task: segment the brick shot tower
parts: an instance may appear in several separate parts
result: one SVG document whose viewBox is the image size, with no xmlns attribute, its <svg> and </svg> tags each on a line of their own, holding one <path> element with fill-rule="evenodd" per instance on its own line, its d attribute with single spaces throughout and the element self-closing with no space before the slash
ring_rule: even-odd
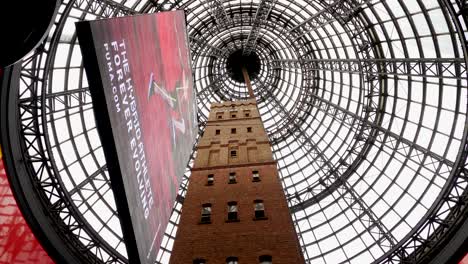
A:
<svg viewBox="0 0 468 264">
<path fill-rule="evenodd" d="M 270 143 L 261 121 L 255 99 L 248 100 L 212 104 L 204 135 L 199 142 L 197 155 L 192 172 L 170 261 L 171 264 L 203 264 L 207 263 L 220 264 L 224 263 L 231 264 L 244 263 L 248 264 L 263 263 L 286 264 L 305 263 L 278 175 L 276 162 L 273 158 Z M 251 86 L 247 76 L 246 82 Z M 251 99 L 253 94 L 250 87 Z"/>
</svg>

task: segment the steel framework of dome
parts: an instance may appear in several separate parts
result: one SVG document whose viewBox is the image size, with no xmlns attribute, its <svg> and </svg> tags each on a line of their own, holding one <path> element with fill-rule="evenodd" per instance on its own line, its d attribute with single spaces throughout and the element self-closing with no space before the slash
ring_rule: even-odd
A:
<svg viewBox="0 0 468 264">
<path fill-rule="evenodd" d="M 73 22 L 177 9 L 186 9 L 199 111 L 200 134 L 203 130 L 211 102 L 248 98 L 246 85 L 232 77 L 227 61 L 232 54 L 254 55 L 260 60 L 260 68 L 252 83 L 262 117 L 273 147 L 282 182 L 305 258 L 309 263 L 423 263 L 447 260 L 467 237 L 468 167 L 466 161 L 468 151 L 467 100 L 467 41 L 468 3 L 462 0 L 222 0 L 64 0 L 48 39 L 22 62 L 6 72 L 1 104 L 4 148 L 10 173 L 16 176 L 12 183 L 28 219 L 39 238 L 64 261 L 80 259 L 81 263 L 126 263 L 126 253 L 101 144 L 97 133 L 90 95 Z M 189 175 L 190 161 L 157 263 L 168 263 Z"/>
</svg>

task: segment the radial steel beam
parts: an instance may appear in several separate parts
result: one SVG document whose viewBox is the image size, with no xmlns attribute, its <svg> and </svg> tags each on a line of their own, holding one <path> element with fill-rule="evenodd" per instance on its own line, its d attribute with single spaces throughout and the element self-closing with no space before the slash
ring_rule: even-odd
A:
<svg viewBox="0 0 468 264">
<path fill-rule="evenodd" d="M 356 192 L 350 184 L 346 182 L 343 182 L 338 190 L 338 192 L 342 193 L 343 199 L 348 206 L 352 208 L 354 213 L 359 212 L 356 216 L 359 220 L 366 228 L 372 237 L 376 242 L 383 250 L 387 250 L 390 248 L 395 246 L 398 241 L 367 204 Z"/>
<path fill-rule="evenodd" d="M 208 43 L 206 38 L 203 40 L 199 39 L 194 36 L 190 36 L 189 38 L 190 42 L 190 46 L 193 53 L 193 56 L 205 56 L 210 57 L 210 56 L 218 58 L 223 58 L 227 57 L 227 53 L 226 51 L 211 45 Z"/>
<path fill-rule="evenodd" d="M 208 4 L 211 16 L 214 18 L 215 22 L 215 26 L 217 29 L 219 33 L 227 32 L 230 38 L 230 40 L 228 43 L 235 47 L 234 49 L 237 49 L 238 44 L 239 44 L 235 39 L 231 31 L 229 28 L 234 26 L 233 22 L 231 18 L 228 14 L 224 5 L 225 0 L 210 0 Z M 234 47 L 230 47 L 231 49 Z"/>
<path fill-rule="evenodd" d="M 289 132 L 293 134 L 302 147 L 306 148 L 304 152 L 311 154 L 312 159 L 319 163 L 321 166 L 320 170 L 324 171 L 324 177 L 319 179 L 319 183 L 324 187 L 320 189 L 320 193 L 314 196 L 315 197 L 314 201 L 316 202 L 317 196 L 321 196 L 324 198 L 330 195 L 330 193 L 336 190 L 340 190 L 341 194 L 350 207 L 359 212 L 359 219 L 372 235 L 377 237 L 373 237 L 380 246 L 389 248 L 394 246 L 397 240 L 394 238 L 385 226 L 372 211 L 367 205 L 354 191 L 342 176 L 338 173 L 339 169 L 333 165 L 325 155 L 323 151 L 318 148 L 317 144 L 313 142 L 312 137 L 305 132 L 296 122 L 289 123 L 290 128 Z M 264 90 L 268 93 L 279 113 L 282 118 L 289 118 L 288 113 L 282 105 L 271 92 L 269 89 Z M 342 160 L 341 165 L 346 165 L 346 161 Z M 292 196 L 299 200 L 300 199 L 297 195 Z M 290 209 L 294 212 L 293 208 Z"/>
<path fill-rule="evenodd" d="M 94 15 L 98 15 L 102 17 L 106 17 L 125 16 L 137 14 L 138 12 L 122 4 L 109 0 L 98 0 L 100 1 L 92 0 L 72 0 L 73 7 L 86 13 Z"/>
<path fill-rule="evenodd" d="M 164 11 L 170 10 L 174 9 L 176 5 L 180 2 L 182 1 L 178 0 L 174 0 L 176 1 L 170 0 L 148 0 L 143 6 L 141 10 L 143 14 L 144 13 L 150 13 Z"/>
<path fill-rule="evenodd" d="M 323 1 L 325 8 L 319 11 L 301 23 L 292 28 L 289 32 L 296 32 L 297 35 L 296 38 L 299 38 L 317 29 L 325 26 L 336 21 L 341 22 L 339 23 L 344 24 L 348 22 L 360 12 L 361 12 L 364 5 L 371 4 L 372 0 L 333 0 L 331 1 Z"/>
<path fill-rule="evenodd" d="M 71 90 L 54 93 L 48 94 L 45 96 L 47 104 L 46 107 L 48 111 L 54 112 L 58 110 L 74 107 L 80 106 L 84 106 L 92 103 L 91 95 L 88 88 L 80 88 Z M 49 112 L 46 113 L 49 114 Z"/>
<path fill-rule="evenodd" d="M 271 11 L 274 7 L 277 0 L 261 0 L 258 7 L 249 33 L 243 49 L 243 55 L 246 56 L 251 54 L 251 52 L 255 50 L 258 37 L 260 33 L 260 29 L 267 19 Z"/>
<path fill-rule="evenodd" d="M 80 191 L 83 187 L 91 182 L 91 181 L 95 180 L 96 177 L 103 174 L 104 172 L 108 170 L 107 167 L 107 163 L 99 168 L 94 172 L 87 177 L 81 182 L 74 186 L 69 192 L 71 196 Z"/>
<path fill-rule="evenodd" d="M 369 130 L 378 132 L 377 135 L 367 139 L 373 142 L 378 142 L 382 144 L 389 144 L 413 157 L 421 160 L 425 164 L 431 164 L 439 171 L 443 165 L 450 169 L 454 166 L 453 162 L 422 146 L 410 139 L 407 139 L 381 126 L 367 120 L 359 115 L 318 96 L 314 96 L 316 100 L 315 106 L 329 116 L 335 119 L 340 116 L 345 117 L 347 116 L 353 118 L 350 120 L 358 120 L 365 127 Z M 324 198 L 322 190 L 312 187 L 298 193 L 298 195 L 291 196 L 289 200 L 292 204 L 291 209 L 292 212 L 296 212 L 312 205 Z M 346 179 L 350 174 L 355 172 L 355 165 L 350 167 L 340 176 Z M 330 192 L 339 187 L 339 185 L 334 184 L 330 184 L 327 191 Z M 357 155 L 357 159 L 364 159 L 367 157 L 361 155 Z M 308 197 L 308 199 L 296 199 L 299 197 Z M 310 195 L 305 196 L 306 192 Z M 343 121 L 347 119 L 339 119 Z M 355 164 L 359 164 L 356 160 Z"/>
<path fill-rule="evenodd" d="M 45 98 L 45 104 L 46 112 L 43 114 L 49 115 L 56 114 L 60 112 L 71 111 L 76 108 L 91 109 L 92 101 L 88 86 L 85 88 L 81 88 L 70 90 L 51 93 L 47 93 L 44 97 L 33 96 L 23 97 L 19 99 L 19 104 L 28 104 L 32 101 L 36 101 L 39 105 Z"/>
<path fill-rule="evenodd" d="M 402 76 L 427 77 L 450 78 L 455 79 L 464 80 L 467 73 L 467 67 L 464 58 L 424 58 L 418 59 L 396 58 L 385 58 L 383 59 L 317 59 L 295 60 L 272 60 L 270 66 L 277 69 L 286 68 L 305 68 L 309 70 L 321 70 L 357 74 L 368 74 L 369 70 L 364 70 L 362 66 L 365 65 L 375 74 L 381 76 L 391 76 L 395 75 Z"/>
<path fill-rule="evenodd" d="M 223 90 L 222 86 L 222 82 L 221 81 L 226 77 L 219 74 L 213 74 L 212 77 L 210 84 L 206 86 L 201 90 L 197 92 L 197 96 L 201 98 L 202 97 L 207 97 L 207 99 L 210 92 L 214 95 L 215 94 L 219 96 L 223 101 L 228 101 L 229 99 L 225 97 L 225 94 L 221 92 Z"/>
<path fill-rule="evenodd" d="M 467 219 L 468 211 L 468 174 L 468 132 L 466 123 L 461 140 L 461 147 L 449 173 L 450 174 L 441 192 L 429 210 L 425 215 L 417 224 L 404 238 L 400 240 L 396 247 L 386 253 L 374 262 L 377 263 L 426 263 L 433 259 L 435 253 L 442 251 L 450 238 L 456 231 L 459 234 L 464 233 L 465 240 L 467 239 L 466 230 L 460 230 L 461 222 Z M 453 19 L 459 38 L 463 44 L 462 47 L 465 58 L 468 51 L 468 42 L 466 38 L 465 30 L 468 19 L 463 16 L 463 20 Z M 446 0 L 440 1 L 446 12 L 453 18 L 461 15 L 461 11 L 457 14 L 453 2 Z M 456 5 L 460 6 L 461 1 L 457 1 Z M 428 235 L 428 230 L 434 231 Z M 399 257 L 404 254 L 405 258 Z M 458 81 L 459 86 L 462 81 Z"/>
<path fill-rule="evenodd" d="M 289 122 L 284 126 L 286 126 L 285 130 L 299 142 L 300 148 L 303 148 L 305 153 L 309 154 L 312 160 L 316 161 L 319 165 L 319 169 L 315 173 L 321 172 L 321 176 L 324 179 L 331 179 L 331 181 L 325 180 L 321 183 L 317 183 L 313 186 L 310 186 L 304 190 L 302 190 L 289 197 L 289 201 L 293 204 L 298 203 L 290 208 L 292 212 L 303 209 L 305 205 L 309 206 L 312 203 L 316 203 L 329 195 L 333 191 L 341 187 L 341 186 L 349 176 L 345 177 L 339 173 L 344 170 L 342 167 L 348 168 L 347 160 L 343 160 L 337 166 L 333 166 L 329 159 L 324 156 L 323 151 L 318 148 L 317 144 L 312 141 L 312 136 L 307 133 L 301 125 L 296 122 Z M 273 104 L 282 120 L 292 120 L 287 111 L 271 92 L 270 89 L 263 89 L 267 94 Z M 312 194 L 311 200 L 303 200 L 305 194 Z M 265 84 L 259 85 L 269 87 Z M 354 149 L 357 151 L 358 147 Z"/>
<path fill-rule="evenodd" d="M 210 11 L 211 13 L 214 17 L 217 24 L 223 27 L 226 27 L 226 24 L 230 23 L 230 19 L 225 9 L 223 4 L 224 0 L 211 0 L 210 5 Z"/>
</svg>

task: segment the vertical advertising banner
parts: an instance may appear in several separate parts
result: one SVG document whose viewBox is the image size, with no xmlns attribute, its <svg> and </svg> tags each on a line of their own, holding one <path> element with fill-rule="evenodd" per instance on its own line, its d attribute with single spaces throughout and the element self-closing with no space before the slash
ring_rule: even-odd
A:
<svg viewBox="0 0 468 264">
<path fill-rule="evenodd" d="M 103 145 L 129 257 L 130 263 L 154 263 L 165 231 L 178 190 L 180 182 L 185 170 L 198 130 L 192 74 L 184 11 L 174 11 L 153 14 L 94 21 L 77 22 L 77 31 L 94 106 L 97 126 Z"/>
<path fill-rule="evenodd" d="M 42 247 L 27 224 L 19 208 L 18 207 L 9 184 L 2 158 L 2 153 L 0 148 L 0 264 L 28 264 L 32 263 L 43 264 L 52 264 L 54 263 Z"/>
</svg>

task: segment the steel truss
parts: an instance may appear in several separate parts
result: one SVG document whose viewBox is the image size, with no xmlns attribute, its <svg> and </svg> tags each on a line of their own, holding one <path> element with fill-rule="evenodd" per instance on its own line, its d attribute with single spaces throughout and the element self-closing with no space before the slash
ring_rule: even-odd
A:
<svg viewBox="0 0 468 264">
<path fill-rule="evenodd" d="M 261 0 L 261 1 L 258 7 L 252 23 L 250 31 L 248 35 L 247 40 L 243 49 L 243 55 L 250 55 L 254 51 L 256 47 L 256 43 L 260 33 L 260 29 L 262 25 L 264 25 L 277 0 Z"/>
<path fill-rule="evenodd" d="M 294 221 L 306 260 L 336 263 L 426 263 L 436 256 L 441 258 L 451 237 L 461 229 L 467 217 L 467 174 L 468 132 L 466 128 L 467 106 L 467 44 L 466 37 L 468 1 L 448 1 L 310 0 L 306 1 L 252 0 L 69 0 L 63 2 L 57 21 L 45 43 L 14 69 L 9 85 L 14 92 L 7 100 L 16 100 L 4 122 L 18 124 L 8 129 L 9 140 L 21 142 L 20 146 L 6 150 L 14 157 L 22 157 L 11 161 L 10 167 L 18 168 L 18 177 L 28 178 L 32 184 L 21 188 L 35 193 L 52 229 L 48 231 L 63 242 L 65 255 L 78 257 L 82 263 L 126 263 L 125 252 L 114 203 L 109 197 L 111 193 L 107 170 L 93 120 L 92 105 L 74 31 L 68 25 L 78 20 L 111 17 L 178 9 L 187 9 L 188 29 L 199 109 L 200 134 L 203 130 L 211 102 L 247 98 L 246 85 L 231 80 L 225 67 L 228 56 L 239 49 L 246 55 L 255 52 L 262 62 L 262 70 L 252 82 L 265 126 L 268 131 Z M 197 153 L 193 152 L 157 263 L 167 263 L 190 173 L 189 169 Z M 110 218 L 102 217 L 96 206 L 109 212 Z"/>
<path fill-rule="evenodd" d="M 371 69 L 373 75 L 369 78 L 375 78 L 380 76 L 382 78 L 392 77 L 394 75 L 405 76 L 422 77 L 451 78 L 463 80 L 463 76 L 467 74 L 466 69 L 466 64 L 464 58 L 459 58 L 409 59 L 403 58 L 401 59 L 372 59 L 368 60 L 350 59 L 331 59 L 297 60 L 277 60 L 271 61 L 271 67 L 280 69 L 289 68 L 304 68 L 313 71 L 327 71 L 348 73 L 365 75 L 368 72 L 363 69 Z M 363 67 L 365 64 L 366 68 Z"/>
</svg>

